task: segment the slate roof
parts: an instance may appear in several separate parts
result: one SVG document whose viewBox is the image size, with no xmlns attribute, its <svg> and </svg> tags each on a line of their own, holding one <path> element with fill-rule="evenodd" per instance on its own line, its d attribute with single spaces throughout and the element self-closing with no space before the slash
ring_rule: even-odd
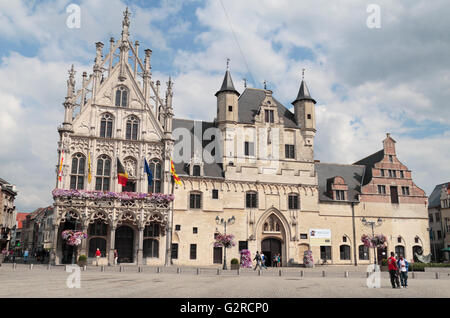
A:
<svg viewBox="0 0 450 318">
<path fill-rule="evenodd" d="M 440 207 L 441 204 L 440 199 L 442 188 L 442 186 L 448 187 L 448 186 L 450 183 L 450 182 L 446 182 L 448 183 L 445 183 L 437 185 L 436 186 L 433 191 L 429 197 L 428 202 L 428 208 L 435 208 Z"/>
<path fill-rule="evenodd" d="M 366 166 L 366 169 L 364 177 L 363 184 L 364 185 L 368 184 L 371 181 L 372 177 L 372 169 L 376 163 L 380 162 L 384 157 L 384 149 L 381 150 L 373 154 L 354 163 L 354 165 L 362 165 Z"/>
<path fill-rule="evenodd" d="M 265 90 L 261 89 L 250 88 L 246 88 L 245 90 L 239 98 L 238 104 L 239 108 L 238 113 L 238 119 L 240 123 L 254 123 L 254 117 L 257 113 L 262 102 L 266 95 Z M 272 97 L 277 106 L 279 116 L 283 118 L 285 127 L 292 128 L 300 128 L 297 124 L 295 119 L 295 115 L 291 112 L 277 100 Z"/>
<path fill-rule="evenodd" d="M 360 194 L 361 188 L 361 183 L 363 179 L 365 168 L 363 165 L 347 165 L 339 164 L 319 163 L 315 163 L 315 167 L 318 175 L 319 195 L 319 201 L 334 201 L 327 193 L 327 180 L 334 177 L 339 176 L 343 178 L 348 187 L 348 201 L 353 202 L 358 202 L 358 194 Z"/>
<path fill-rule="evenodd" d="M 231 76 L 230 72 L 227 70 L 225 74 L 224 79 L 222 85 L 220 89 L 215 95 L 216 97 L 220 92 L 224 92 L 227 91 L 236 93 L 239 97 L 240 93 L 235 89 Z"/>
<path fill-rule="evenodd" d="M 180 128 L 185 128 L 190 131 L 191 143 L 191 154 L 190 158 L 192 158 L 194 154 L 194 138 L 196 138 L 194 135 L 194 126 L 201 132 L 201 136 L 203 136 L 206 129 L 211 127 L 215 127 L 215 123 L 211 122 L 189 120 L 187 119 L 179 119 L 173 118 L 173 129 Z M 219 178 L 223 178 L 224 176 L 222 163 L 211 163 L 213 164 L 204 163 L 204 176 Z M 188 166 L 189 162 L 174 163 L 175 169 L 177 174 L 181 176 L 184 175 L 189 175 L 189 168 Z M 204 147 L 212 141 L 207 140 L 202 142 L 202 152 Z M 175 144 L 183 141 L 176 141 Z"/>
<path fill-rule="evenodd" d="M 291 103 L 293 104 L 297 101 L 305 100 L 309 100 L 316 104 L 316 102 L 310 95 L 309 90 L 304 80 L 302 80 L 301 84 L 296 100 L 293 102 Z"/>
</svg>

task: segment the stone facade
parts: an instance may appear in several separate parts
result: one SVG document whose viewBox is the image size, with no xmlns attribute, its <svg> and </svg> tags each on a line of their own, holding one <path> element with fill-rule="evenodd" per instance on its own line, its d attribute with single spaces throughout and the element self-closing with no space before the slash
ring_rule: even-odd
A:
<svg viewBox="0 0 450 318">
<path fill-rule="evenodd" d="M 129 37 L 129 14 L 127 10 L 124 14 L 122 37 L 117 43 L 111 38 L 109 54 L 103 59 L 103 44 L 99 42 L 92 76 L 83 73 L 82 86 L 75 94 L 75 72 L 73 68 L 69 71 L 64 123 L 59 127 L 58 159 L 54 209 L 52 257 L 55 263 L 69 262 L 68 255 L 74 252 L 60 237 L 64 229 L 77 229 L 88 233 L 88 237 L 76 252 L 89 255 L 90 262 L 97 247 L 102 251 L 102 264 L 113 264 L 113 250 L 118 249 L 120 262 L 134 264 L 207 266 L 221 263 L 225 252 L 222 247 L 214 247 L 215 236 L 226 229 L 216 219 L 235 221 L 227 225 L 227 233 L 235 236 L 236 246 L 227 249 L 227 260 L 238 258 L 240 249 L 249 249 L 253 255 L 262 250 L 269 257 L 268 266 L 274 254 L 280 254 L 282 266 L 302 265 L 305 250 L 312 250 L 315 263 L 342 264 L 368 264 L 373 262 L 373 250 L 362 247 L 361 234 L 371 234 L 371 229 L 364 226 L 360 219 L 382 219 L 381 226 L 374 231 L 387 237 L 387 249 L 377 250 L 378 259 L 385 258 L 388 252 L 396 251 L 411 260 L 414 250 L 429 254 L 427 199 L 424 192 L 413 183 L 410 170 L 397 159 L 394 140 L 388 134 L 380 151 L 352 165 L 326 164 L 314 160 L 314 141 L 316 130 L 315 101 L 310 95 L 306 82 L 302 81 L 291 112 L 275 98 L 271 90 L 248 88 L 241 94 L 235 90 L 228 68 L 217 96 L 217 116 L 211 123 L 173 118 L 172 97 L 173 82 L 169 79 L 164 100 L 160 98 L 160 81 L 152 81 L 150 62 L 151 50 L 146 50 L 144 63 L 138 58 L 139 43 L 131 44 Z M 129 183 L 124 187 L 118 184 L 116 158 L 122 162 L 129 176 Z M 144 167 L 144 158 L 150 163 L 154 183 L 149 187 Z M 172 157 L 175 169 L 181 180 L 181 185 L 174 185 L 170 172 Z M 159 201 L 153 196 L 145 196 L 149 192 L 158 192 L 167 196 Z M 128 190 L 142 196 L 124 199 Z M 117 50 L 118 61 L 112 58 Z M 173 193 L 175 200 L 167 199 Z"/>
<path fill-rule="evenodd" d="M 436 185 L 436 186 L 429 198 L 429 204 L 428 209 L 429 217 L 429 221 L 431 252 L 435 261 L 448 260 L 450 259 L 450 252 L 443 252 L 442 249 L 450 247 L 450 239 L 449 235 L 450 231 L 450 183 Z"/>
<path fill-rule="evenodd" d="M 0 250 L 3 250 L 4 248 L 9 249 L 10 247 L 11 236 L 15 226 L 16 214 L 16 208 L 14 202 L 15 198 L 17 195 L 16 187 L 10 184 L 6 180 L 0 179 L 0 239 Z"/>
</svg>

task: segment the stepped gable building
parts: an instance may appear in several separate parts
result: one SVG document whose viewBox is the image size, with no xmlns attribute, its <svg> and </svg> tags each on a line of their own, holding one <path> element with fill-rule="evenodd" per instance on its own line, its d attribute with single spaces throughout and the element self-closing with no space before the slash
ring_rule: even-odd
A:
<svg viewBox="0 0 450 318">
<path fill-rule="evenodd" d="M 427 199 L 423 191 L 414 185 L 410 171 L 398 161 L 395 152 L 395 143 L 389 135 L 383 142 L 383 150 L 352 165 L 320 163 L 314 160 L 314 142 L 316 130 L 315 101 L 311 96 L 305 80 L 301 81 L 298 93 L 293 95 L 293 112 L 279 102 L 271 90 L 247 87 L 241 94 L 235 89 L 230 70 L 226 70 L 222 84 L 217 92 L 217 116 L 209 122 L 174 118 L 174 108 L 190 106 L 175 98 L 172 106 L 173 82 L 169 79 L 163 100 L 160 96 L 160 82 L 152 80 L 150 62 L 151 50 L 145 50 L 144 63 L 138 57 L 139 42 L 132 44 L 129 37 L 129 14 L 127 10 L 124 15 L 122 37 L 117 43 L 111 38 L 109 54 L 103 59 L 103 43 L 98 43 L 93 75 L 83 74 L 82 88 L 74 94 L 75 70 L 70 70 L 64 122 L 58 129 L 61 137 L 58 146 L 58 171 L 63 156 L 61 177 L 54 192 L 55 217 L 54 258 L 55 263 L 69 262 L 69 256 L 74 250 L 61 239 L 61 230 L 77 228 L 89 234 L 77 252 L 88 255 L 90 262 L 97 247 L 102 251 L 104 264 L 112 264 L 113 250 L 117 249 L 121 263 L 164 265 L 220 265 L 225 257 L 225 249 L 214 246 L 215 238 L 225 230 L 219 219 L 229 220 L 226 232 L 235 236 L 236 245 L 226 250 L 227 262 L 240 256 L 240 250 L 249 249 L 253 257 L 257 250 L 265 253 L 269 266 L 274 255 L 280 254 L 283 266 L 295 266 L 303 263 L 304 252 L 311 249 L 315 263 L 342 264 L 371 264 L 375 253 L 361 242 L 361 235 L 372 233 L 360 220 L 383 220 L 374 233 L 386 235 L 388 247 L 376 249 L 377 259 L 386 258 L 389 251 L 396 251 L 411 259 L 415 250 L 429 254 Z M 122 162 L 129 176 L 127 186 L 118 185 L 116 157 Z M 150 187 L 144 170 L 144 157 L 148 161 L 154 178 Z M 170 163 L 171 157 L 182 185 L 175 185 L 171 177 Z M 118 49 L 118 58 L 113 54 Z"/>
</svg>

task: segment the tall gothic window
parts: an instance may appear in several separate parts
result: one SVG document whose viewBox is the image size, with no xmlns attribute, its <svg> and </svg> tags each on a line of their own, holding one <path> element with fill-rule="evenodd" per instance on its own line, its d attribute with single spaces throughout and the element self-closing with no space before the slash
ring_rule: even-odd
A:
<svg viewBox="0 0 450 318">
<path fill-rule="evenodd" d="M 129 140 L 137 140 L 139 122 L 138 118 L 134 116 L 130 116 L 127 121 L 126 124 L 126 139 Z"/>
<path fill-rule="evenodd" d="M 152 159 L 154 160 L 150 161 L 149 166 L 153 176 L 153 182 L 151 186 L 149 184 L 148 188 L 148 192 L 151 193 L 161 193 L 161 165 L 158 159 Z"/>
<path fill-rule="evenodd" d="M 109 114 L 104 114 L 102 117 L 100 125 L 100 137 L 107 138 L 112 138 L 112 133 L 113 119 L 111 115 Z"/>
<path fill-rule="evenodd" d="M 84 188 L 85 166 L 85 157 L 84 155 L 80 153 L 76 153 L 72 158 L 72 165 L 71 174 L 70 185 L 70 189 L 74 189 L 83 190 Z"/>
<path fill-rule="evenodd" d="M 246 195 L 246 207 L 249 208 L 257 208 L 257 193 L 255 192 L 247 192 Z"/>
<path fill-rule="evenodd" d="M 110 185 L 111 163 L 111 161 L 108 156 L 104 155 L 103 155 L 97 160 L 96 181 L 95 189 L 99 191 L 109 191 Z"/>
<path fill-rule="evenodd" d="M 115 107 L 116 106 L 123 107 L 127 107 L 128 97 L 128 91 L 126 87 L 124 86 L 119 86 L 116 91 Z"/>
</svg>

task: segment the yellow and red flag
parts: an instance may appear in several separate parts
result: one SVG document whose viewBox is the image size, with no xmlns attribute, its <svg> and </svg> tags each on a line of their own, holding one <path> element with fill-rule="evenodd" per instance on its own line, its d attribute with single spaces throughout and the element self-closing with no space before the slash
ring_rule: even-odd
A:
<svg viewBox="0 0 450 318">
<path fill-rule="evenodd" d="M 176 173 L 173 161 L 172 160 L 171 158 L 171 173 L 173 177 L 176 184 L 181 185 L 182 185 L 181 181 L 177 174 Z"/>
<path fill-rule="evenodd" d="M 90 185 L 92 177 L 91 166 L 91 160 L 90 151 L 88 154 L 88 182 Z"/>
<path fill-rule="evenodd" d="M 59 168 L 59 172 L 58 174 L 59 178 L 60 183 L 62 179 L 62 172 L 63 162 L 64 150 L 62 150 L 61 155 L 60 163 Z"/>
</svg>

